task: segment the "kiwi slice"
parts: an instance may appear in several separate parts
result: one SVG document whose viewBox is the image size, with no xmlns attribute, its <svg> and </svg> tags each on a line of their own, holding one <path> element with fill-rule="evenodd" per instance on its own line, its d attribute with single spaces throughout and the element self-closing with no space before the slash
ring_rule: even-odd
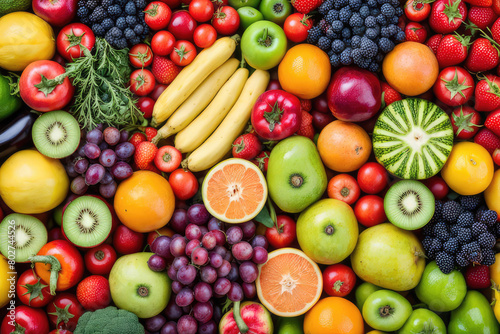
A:
<svg viewBox="0 0 500 334">
<path fill-rule="evenodd" d="M 37 254 L 42 247 L 47 243 L 48 237 L 47 231 L 43 223 L 36 218 L 25 214 L 13 213 L 5 217 L 0 224 L 0 252 L 6 257 L 11 260 L 13 255 L 16 262 L 28 262 L 29 257 Z"/>
<path fill-rule="evenodd" d="M 100 199 L 90 196 L 81 196 L 70 203 L 64 211 L 62 221 L 62 229 L 64 234 L 68 240 L 77 246 L 86 248 L 96 246 L 105 241 L 111 232 L 112 224 L 112 216 L 110 211 L 106 204 Z"/>
<path fill-rule="evenodd" d="M 35 146 L 39 152 L 48 157 L 53 158 L 60 159 L 68 156 L 75 152 L 79 145 L 81 132 L 77 120 L 70 114 L 64 111 L 59 110 L 45 113 L 34 122 L 32 132 L 32 138 Z"/>
<path fill-rule="evenodd" d="M 435 207 L 435 199 L 431 191 L 425 185 L 418 181 L 412 180 L 401 180 L 392 185 L 387 192 L 384 199 L 384 210 L 389 221 L 397 227 L 407 230 L 416 230 L 426 225 L 431 219 L 434 213 Z"/>
<path fill-rule="evenodd" d="M 453 129 L 448 115 L 435 104 L 426 100 L 414 98 L 409 98 L 392 103 L 383 110 L 376 123 L 373 133 L 373 150 L 376 158 L 389 172 L 402 179 L 426 179 L 438 173 L 444 165 L 450 154 L 453 146 Z"/>
</svg>

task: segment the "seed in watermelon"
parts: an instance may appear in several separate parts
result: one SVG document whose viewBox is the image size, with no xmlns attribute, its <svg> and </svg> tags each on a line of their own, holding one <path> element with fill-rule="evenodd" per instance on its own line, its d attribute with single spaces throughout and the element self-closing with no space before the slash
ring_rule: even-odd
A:
<svg viewBox="0 0 500 334">
<path fill-rule="evenodd" d="M 426 179 L 438 173 L 441 169 L 450 155 L 453 145 L 453 131 L 451 123 L 447 114 L 435 104 L 426 100 L 414 98 L 410 98 L 394 102 L 384 109 L 377 121 L 373 133 L 373 148 L 376 159 L 392 174 L 403 179 Z"/>
</svg>

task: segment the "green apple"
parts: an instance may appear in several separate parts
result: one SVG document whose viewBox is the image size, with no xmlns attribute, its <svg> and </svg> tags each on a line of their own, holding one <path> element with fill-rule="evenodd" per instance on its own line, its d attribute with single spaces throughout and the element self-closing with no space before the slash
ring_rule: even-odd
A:
<svg viewBox="0 0 500 334">
<path fill-rule="evenodd" d="M 248 64 L 255 69 L 266 70 L 270 69 L 278 65 L 286 53 L 287 47 L 287 38 L 282 28 L 273 22 L 267 21 L 257 21 L 249 26 L 244 32 L 241 39 L 241 46 L 242 54 Z"/>
<path fill-rule="evenodd" d="M 421 309 L 423 308 L 414 310 L 404 325 L 397 333 L 400 334 L 447 334 L 446 326 L 443 320 L 435 313 L 427 309 Z"/>
<path fill-rule="evenodd" d="M 255 8 L 246 6 L 238 9 L 237 11 L 240 18 L 240 27 L 243 31 L 247 29 L 250 25 L 256 22 L 264 19 L 263 15 Z"/>
<path fill-rule="evenodd" d="M 228 0 L 228 4 L 232 7 L 236 9 L 238 9 L 247 6 L 251 7 L 256 8 L 259 6 L 261 0 Z"/>
<path fill-rule="evenodd" d="M 499 325 L 496 319 L 493 311 L 488 301 L 484 295 L 477 291 L 469 290 L 461 305 L 456 309 L 452 311 L 448 328 L 448 334 L 471 334 L 475 333 L 488 334 L 499 334 Z"/>
<path fill-rule="evenodd" d="M 260 4 L 259 9 L 262 13 L 265 19 L 272 22 L 282 26 L 286 19 L 292 12 L 292 6 L 288 0 L 262 0 Z"/>
<path fill-rule="evenodd" d="M 360 284 L 356 290 L 355 292 L 356 304 L 359 309 L 362 310 L 364 303 L 368 297 L 369 296 L 374 292 L 380 290 L 381 290 L 381 288 L 373 284 L 368 282 L 363 282 L 365 283 Z"/>
<path fill-rule="evenodd" d="M 304 316 L 302 315 L 303 316 L 293 317 L 282 317 L 278 319 L 277 327 L 278 327 L 276 334 L 304 334 L 303 327 Z"/>
<path fill-rule="evenodd" d="M 389 290 L 378 290 L 370 295 L 366 300 L 363 306 L 362 313 L 364 319 L 368 325 L 375 329 L 383 331 L 397 331 L 403 326 L 412 313 L 412 306 L 408 300 L 396 292 Z"/>
</svg>

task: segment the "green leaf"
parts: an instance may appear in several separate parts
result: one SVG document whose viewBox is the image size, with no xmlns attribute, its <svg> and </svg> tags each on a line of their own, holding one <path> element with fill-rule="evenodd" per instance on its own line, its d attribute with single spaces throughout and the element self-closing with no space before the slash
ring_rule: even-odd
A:
<svg viewBox="0 0 500 334">
<path fill-rule="evenodd" d="M 255 220 L 258 222 L 262 223 L 264 225 L 269 228 L 272 228 L 274 225 L 274 223 L 266 206 L 264 206 L 262 210 L 259 213 L 254 219 Z"/>
</svg>

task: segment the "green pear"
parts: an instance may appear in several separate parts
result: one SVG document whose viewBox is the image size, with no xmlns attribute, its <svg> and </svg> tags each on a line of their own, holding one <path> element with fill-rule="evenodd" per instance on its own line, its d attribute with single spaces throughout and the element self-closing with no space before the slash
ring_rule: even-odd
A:
<svg viewBox="0 0 500 334">
<path fill-rule="evenodd" d="M 499 334 L 499 325 L 496 319 L 493 311 L 488 301 L 484 295 L 477 291 L 473 290 L 469 290 L 466 295 L 461 305 L 456 309 L 452 311 L 448 328 L 448 334 Z"/>
<path fill-rule="evenodd" d="M 435 313 L 427 309 L 422 308 L 414 310 L 403 326 L 403 327 L 398 330 L 397 334 L 446 334 L 446 326 L 443 320 Z"/>
</svg>

